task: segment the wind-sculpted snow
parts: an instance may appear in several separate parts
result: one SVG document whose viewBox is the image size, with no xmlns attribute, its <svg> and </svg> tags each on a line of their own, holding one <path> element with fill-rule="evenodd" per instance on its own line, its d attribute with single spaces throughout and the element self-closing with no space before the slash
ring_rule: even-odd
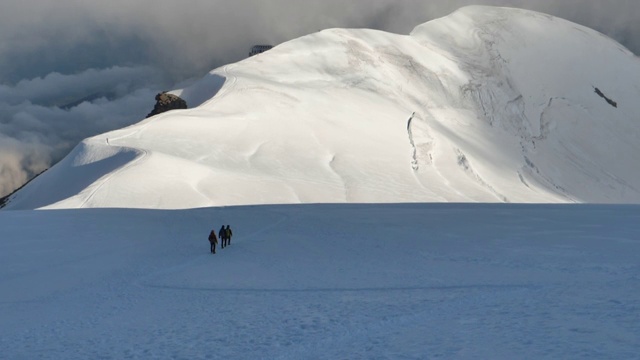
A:
<svg viewBox="0 0 640 360">
<path fill-rule="evenodd" d="M 117 146 L 105 146 L 94 139 L 89 139 L 84 141 L 79 145 L 57 166 L 41 174 L 42 182 L 47 183 L 63 182 L 55 188 L 45 192 L 40 187 L 26 186 L 20 191 L 20 196 L 31 199 L 31 207 L 42 207 L 63 201 L 68 207 L 84 207 L 99 190 L 101 186 L 117 175 L 119 171 L 135 166 L 146 153 L 142 150 Z M 9 197 L 7 206 L 11 207 L 13 199 Z"/>
<path fill-rule="evenodd" d="M 640 62 L 635 56 L 614 41 L 590 29 L 540 13 L 514 9 L 471 6 L 444 18 L 418 26 L 409 36 L 370 30 L 329 29 L 282 44 L 263 54 L 217 69 L 190 87 L 173 91 L 197 108 L 161 114 L 131 127 L 92 138 L 97 147 L 79 148 L 76 152 L 106 151 L 98 146 L 134 149 L 145 154 L 145 161 L 129 159 L 130 164 L 116 169 L 104 167 L 103 174 L 81 189 L 65 187 L 75 174 L 66 170 L 67 160 L 50 171 L 57 176 L 40 176 L 11 199 L 7 208 L 66 207 L 139 207 L 182 208 L 244 204 L 346 202 L 554 202 L 640 203 L 640 171 L 635 154 L 640 153 L 640 101 Z M 70 200 L 43 201 L 43 194 L 61 192 Z"/>
</svg>

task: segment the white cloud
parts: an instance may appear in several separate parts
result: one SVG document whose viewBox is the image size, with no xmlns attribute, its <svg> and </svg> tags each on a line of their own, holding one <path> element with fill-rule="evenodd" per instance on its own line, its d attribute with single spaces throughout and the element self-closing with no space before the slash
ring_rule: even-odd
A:
<svg viewBox="0 0 640 360">
<path fill-rule="evenodd" d="M 6 194 L 23 184 L 27 180 L 57 162 L 76 144 L 84 138 L 103 132 L 126 126 L 142 119 L 153 106 L 156 89 L 152 89 L 153 71 L 145 68 L 112 68 L 100 71 L 89 70 L 79 74 L 71 75 L 52 74 L 43 78 L 21 81 L 15 86 L 0 86 L 0 169 L 0 195 Z M 96 95 L 83 101 L 85 96 Z"/>
</svg>

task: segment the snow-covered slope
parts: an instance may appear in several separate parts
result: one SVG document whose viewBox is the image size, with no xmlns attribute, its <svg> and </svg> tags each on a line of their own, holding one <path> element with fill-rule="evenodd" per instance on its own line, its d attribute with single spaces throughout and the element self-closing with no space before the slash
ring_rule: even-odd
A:
<svg viewBox="0 0 640 360">
<path fill-rule="evenodd" d="M 282 44 L 267 53 L 217 69 L 190 87 L 176 91 L 194 108 L 162 114 L 130 127 L 85 140 L 69 157 L 33 181 L 9 201 L 8 208 L 136 207 L 141 208 L 183 208 L 242 204 L 347 202 L 640 202 L 640 169 L 636 157 L 640 150 L 640 60 L 617 43 L 590 29 L 543 14 L 516 9 L 473 6 L 419 26 L 408 36 L 369 30 L 330 29 Z"/>
<path fill-rule="evenodd" d="M 640 268 L 637 255 L 640 250 L 639 206 L 601 205 L 429 204 L 327 204 L 233 207 L 163 211 L 139 209 L 100 209 L 0 212 L 0 359 L 514 359 L 636 359 L 640 351 Z M 235 231 L 231 246 L 212 255 L 206 239 L 210 229 L 229 222 Z"/>
</svg>

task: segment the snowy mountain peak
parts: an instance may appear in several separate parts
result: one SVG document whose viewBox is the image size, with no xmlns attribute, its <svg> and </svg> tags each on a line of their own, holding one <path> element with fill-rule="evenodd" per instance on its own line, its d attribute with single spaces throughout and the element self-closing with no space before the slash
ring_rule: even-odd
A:
<svg viewBox="0 0 640 360">
<path fill-rule="evenodd" d="M 624 47 L 591 29 L 540 13 L 516 9 L 470 5 L 446 17 L 417 26 L 409 36 L 370 30 L 330 29 L 281 44 L 263 54 L 215 70 L 191 86 L 174 92 L 195 108 L 161 114 L 130 127 L 85 140 L 68 157 L 10 198 L 7 208 L 129 207 L 138 208 L 176 208 L 273 203 L 368 202 L 640 202 L 640 173 L 634 156 L 640 151 L 639 133 L 640 61 Z"/>
</svg>

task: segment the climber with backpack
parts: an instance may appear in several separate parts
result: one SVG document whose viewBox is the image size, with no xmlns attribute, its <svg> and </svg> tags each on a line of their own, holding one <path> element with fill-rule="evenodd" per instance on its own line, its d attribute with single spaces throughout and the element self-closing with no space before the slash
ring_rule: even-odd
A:
<svg viewBox="0 0 640 360">
<path fill-rule="evenodd" d="M 232 234 L 232 230 L 231 230 L 229 225 L 227 225 L 225 229 L 226 243 L 226 245 L 230 245 Z"/>
<path fill-rule="evenodd" d="M 218 235 L 221 240 L 221 247 L 223 250 L 227 243 L 226 231 L 224 225 L 222 225 L 219 231 Z"/>
<path fill-rule="evenodd" d="M 216 236 L 215 230 L 211 230 L 208 240 L 209 240 L 211 247 L 210 246 L 211 252 L 211 253 L 215 254 L 216 252 L 216 246 L 218 242 Z"/>
</svg>

